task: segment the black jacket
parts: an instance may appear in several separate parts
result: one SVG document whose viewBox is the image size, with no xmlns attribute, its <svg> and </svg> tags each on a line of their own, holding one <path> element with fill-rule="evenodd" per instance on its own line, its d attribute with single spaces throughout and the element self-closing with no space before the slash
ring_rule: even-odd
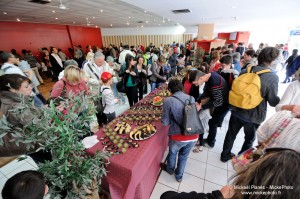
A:
<svg viewBox="0 0 300 199">
<path fill-rule="evenodd" d="M 206 193 L 208 194 L 202 193 L 198 193 L 194 191 L 189 193 L 184 192 L 178 193 L 174 191 L 168 191 L 162 194 L 160 198 L 161 199 L 222 199 L 224 198 L 222 194 L 219 190 L 215 191 L 211 192 L 213 193 Z"/>
<path fill-rule="evenodd" d="M 51 64 L 52 70 L 58 77 L 59 74 L 63 69 L 52 55 L 50 53 L 49 58 L 49 60 Z"/>
<path fill-rule="evenodd" d="M 124 83 L 125 86 L 128 80 L 129 76 L 131 76 L 132 82 L 135 86 L 136 85 L 138 84 L 140 80 L 139 79 L 139 74 L 136 66 L 132 66 L 132 71 L 136 73 L 136 76 L 132 76 L 131 74 L 124 72 L 128 69 L 127 68 L 125 64 L 121 66 L 119 73 L 119 77 L 123 77 Z"/>
</svg>

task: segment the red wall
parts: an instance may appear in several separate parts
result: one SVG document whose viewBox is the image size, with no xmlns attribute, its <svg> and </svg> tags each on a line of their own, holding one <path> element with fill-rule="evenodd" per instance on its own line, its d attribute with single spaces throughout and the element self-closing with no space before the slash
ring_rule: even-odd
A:
<svg viewBox="0 0 300 199">
<path fill-rule="evenodd" d="M 229 40 L 230 36 L 230 33 L 218 33 L 218 39 L 223 39 L 227 41 L 224 43 L 228 44 L 234 42 Z"/>
<path fill-rule="evenodd" d="M 0 22 L 0 50 L 9 51 L 14 47 L 20 55 L 22 49 L 31 50 L 35 55 L 38 51 L 38 48 L 43 47 L 47 47 L 54 46 L 63 50 L 61 51 L 67 52 L 67 49 L 73 45 L 81 45 L 85 51 L 85 49 L 88 44 L 97 46 L 102 47 L 102 39 L 101 32 L 99 28 L 95 28 L 74 26 L 63 25 L 45 24 L 32 23 L 12 22 Z"/>
<path fill-rule="evenodd" d="M 250 36 L 250 32 L 237 32 L 236 39 L 237 40 L 229 40 L 230 36 L 230 33 L 218 33 L 218 38 L 220 39 L 224 39 L 226 40 L 226 44 L 234 43 L 237 44 L 239 42 L 244 42 L 246 46 L 248 43 L 248 41 Z"/>
</svg>

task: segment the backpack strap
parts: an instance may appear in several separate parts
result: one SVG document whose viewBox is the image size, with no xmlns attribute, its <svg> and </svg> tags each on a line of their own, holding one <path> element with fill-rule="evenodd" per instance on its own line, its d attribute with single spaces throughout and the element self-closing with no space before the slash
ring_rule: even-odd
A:
<svg viewBox="0 0 300 199">
<path fill-rule="evenodd" d="M 269 69 L 264 69 L 266 70 L 262 70 L 255 73 L 258 75 L 265 73 L 271 72 L 273 72 Z"/>
<path fill-rule="evenodd" d="M 3 70 L 4 72 L 9 69 L 13 67 L 11 66 L 9 66 L 4 69 Z"/>
<path fill-rule="evenodd" d="M 102 94 L 104 90 L 108 89 L 110 88 L 103 88 L 103 90 L 99 92 Z M 105 102 L 103 107 L 104 109 L 106 105 Z M 101 101 L 102 99 L 103 99 L 102 97 Z M 104 101 L 102 101 L 102 102 L 103 102 Z"/>
<path fill-rule="evenodd" d="M 87 65 L 92 73 L 95 75 L 98 80 L 100 80 L 99 76 L 97 75 L 91 67 L 89 63 L 87 63 Z"/>
<path fill-rule="evenodd" d="M 272 72 L 270 69 L 264 69 L 266 70 L 262 70 L 260 71 L 254 73 L 258 75 L 265 73 Z M 248 67 L 247 65 L 247 73 L 251 73 L 253 70 L 254 66 L 251 64 L 250 63 Z"/>
<path fill-rule="evenodd" d="M 249 63 L 246 65 L 247 69 L 247 73 L 251 73 L 253 69 L 253 65 Z"/>
<path fill-rule="evenodd" d="M 172 97 L 177 99 L 178 100 L 185 106 L 186 104 L 179 98 L 173 95 Z"/>
<path fill-rule="evenodd" d="M 184 127 L 183 127 L 181 123 L 180 125 L 180 123 L 176 121 L 176 119 L 172 116 L 173 121 L 179 126 L 182 132 L 180 133 L 183 135 L 184 135 L 183 130 L 184 132 Z M 172 97 L 173 97 L 179 101 L 185 106 L 186 104 L 179 98 L 173 95 Z"/>
</svg>

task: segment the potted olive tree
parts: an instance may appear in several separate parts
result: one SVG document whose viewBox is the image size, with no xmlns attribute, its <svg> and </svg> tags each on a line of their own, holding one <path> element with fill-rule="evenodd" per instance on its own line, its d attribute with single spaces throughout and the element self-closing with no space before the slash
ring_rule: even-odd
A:
<svg viewBox="0 0 300 199">
<path fill-rule="evenodd" d="M 58 109 L 54 101 L 50 101 L 49 107 L 42 108 L 40 111 L 39 120 L 25 127 L 27 129 L 26 136 L 23 129 L 13 129 L 4 116 L 0 120 L 1 139 L 8 133 L 12 135 L 11 141 L 18 143 L 25 143 L 29 147 L 36 143 L 40 144 L 39 150 L 46 150 L 51 152 L 52 156 L 52 160 L 38 165 L 40 171 L 44 174 L 46 179 L 50 185 L 50 190 L 51 198 L 60 198 L 60 193 L 65 192 L 68 198 L 95 199 L 100 198 L 99 194 L 102 176 L 106 174 L 106 164 L 108 164 L 108 154 L 104 152 L 97 152 L 94 156 L 90 156 L 85 153 L 85 149 L 80 140 L 90 132 L 89 124 L 93 119 L 95 108 L 92 102 L 93 97 L 82 94 L 72 97 L 68 97 L 68 99 L 64 99 L 60 107 L 63 111 Z M 22 114 L 30 105 L 23 102 L 16 109 L 11 110 L 18 114 Z M 0 138 L 0 144 L 4 143 Z"/>
</svg>

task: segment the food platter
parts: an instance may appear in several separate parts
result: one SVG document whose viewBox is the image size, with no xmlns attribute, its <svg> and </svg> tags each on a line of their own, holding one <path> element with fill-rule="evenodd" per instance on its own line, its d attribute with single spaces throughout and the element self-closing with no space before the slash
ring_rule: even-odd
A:
<svg viewBox="0 0 300 199">
<path fill-rule="evenodd" d="M 142 126 L 140 126 L 138 127 L 134 129 L 134 130 L 130 132 L 130 139 L 135 140 L 144 140 L 148 139 L 154 135 L 156 134 L 157 130 L 155 125 L 151 124 L 146 124 Z"/>
<path fill-rule="evenodd" d="M 159 104 L 154 104 L 152 101 L 152 105 L 155 106 L 159 107 L 163 105 L 163 102 Z"/>
</svg>

